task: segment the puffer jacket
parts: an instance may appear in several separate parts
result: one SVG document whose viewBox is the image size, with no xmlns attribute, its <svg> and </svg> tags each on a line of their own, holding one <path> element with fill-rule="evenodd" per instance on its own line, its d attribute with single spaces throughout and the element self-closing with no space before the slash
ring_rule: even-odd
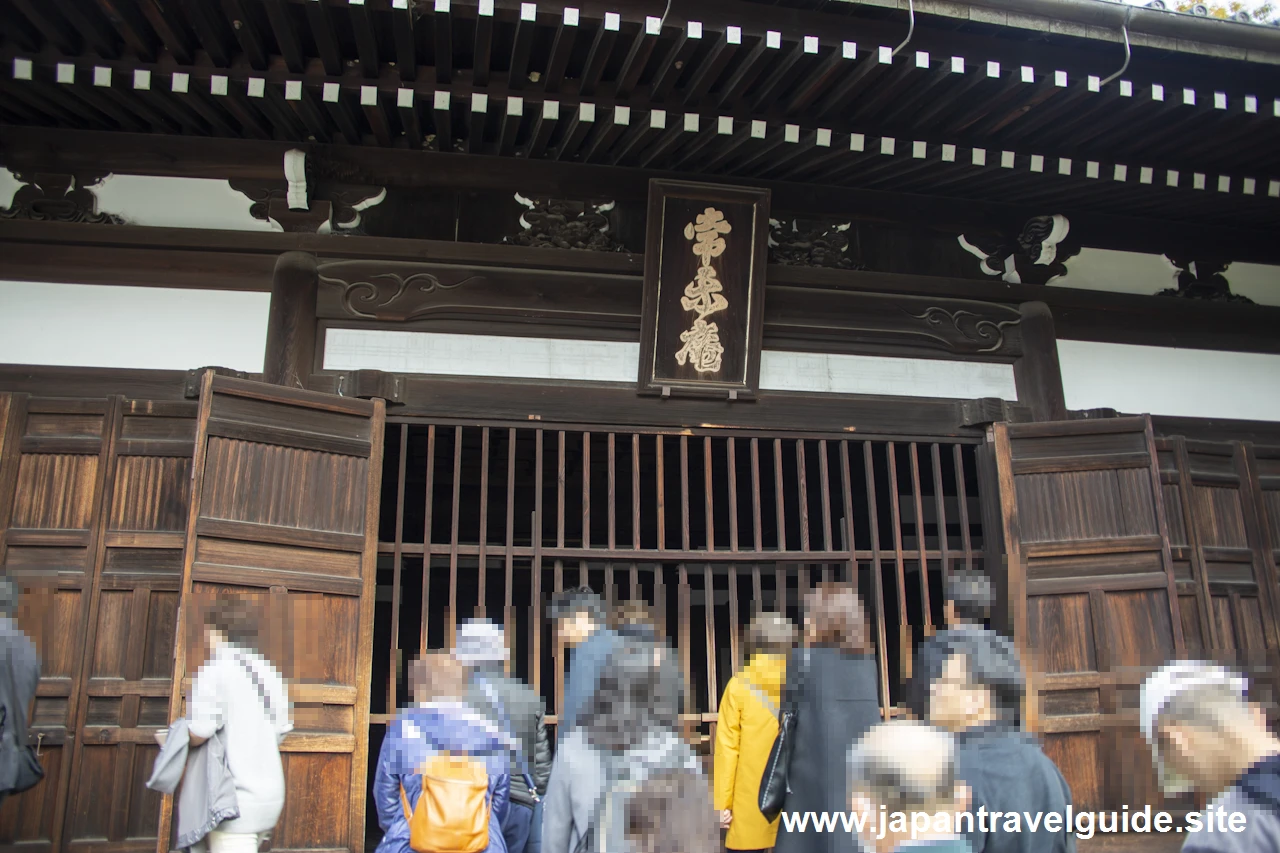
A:
<svg viewBox="0 0 1280 853">
<path fill-rule="evenodd" d="M 701 773 L 701 764 L 691 748 L 674 732 L 668 729 L 654 729 L 635 745 L 623 753 L 609 755 L 589 744 L 585 728 L 579 727 L 569 733 L 559 747 L 543 807 L 542 853 L 574 853 L 581 839 L 592 826 L 605 793 L 608 778 L 622 778 L 631 783 L 641 783 L 660 770 L 686 770 Z M 603 830 L 597 833 L 592 851 L 602 848 L 623 853 L 630 847 L 615 827 L 613 831 Z M 607 761 L 614 770 L 612 775 L 606 765 Z"/>
<path fill-rule="evenodd" d="M 551 773 L 552 761 L 550 744 L 544 721 L 545 701 L 528 686 L 517 679 L 506 676 L 500 664 L 477 667 L 467 691 L 466 701 L 493 722 L 510 727 L 510 734 L 519 742 L 525 765 L 534 782 L 538 794 L 545 794 Z M 510 768 L 510 798 L 513 803 L 533 806 L 534 800 L 522 775 L 520 760 L 513 753 Z M 491 686 L 502 707 L 496 708 L 481 684 L 481 680 Z"/>
<path fill-rule="evenodd" d="M 508 853 L 500 825 L 508 808 L 510 752 L 519 746 L 510 736 L 463 702 L 434 702 L 405 709 L 389 724 L 381 748 L 372 792 L 384 834 L 376 849 L 378 853 L 412 853 L 409 843 L 410 833 L 400 795 L 402 784 L 411 810 L 415 808 L 422 791 L 422 778 L 418 771 L 424 761 L 441 752 L 471 755 L 484 762 L 489 775 L 490 807 L 489 844 L 484 853 Z"/>
<path fill-rule="evenodd" d="M 759 787 L 778 729 L 778 712 L 786 669 L 786 656 L 758 654 L 752 657 L 742 671 L 732 677 L 726 687 L 719 706 L 714 757 L 714 806 L 716 810 L 730 809 L 734 815 L 724 845 L 733 850 L 756 850 L 774 847 L 779 821 L 768 821 L 758 808 Z M 763 701 L 757 693 L 767 698 L 771 706 Z"/>
</svg>

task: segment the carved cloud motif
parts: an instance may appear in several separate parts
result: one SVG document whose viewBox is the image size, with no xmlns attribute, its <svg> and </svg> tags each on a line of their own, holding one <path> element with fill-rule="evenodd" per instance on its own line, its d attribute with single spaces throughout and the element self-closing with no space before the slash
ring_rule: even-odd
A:
<svg viewBox="0 0 1280 853">
<path fill-rule="evenodd" d="M 997 322 L 983 317 L 973 312 L 962 310 L 950 311 L 944 308 L 935 306 L 920 314 L 910 314 L 913 318 L 922 320 L 931 328 L 941 333 L 941 339 L 949 343 L 957 343 L 956 336 L 972 344 L 988 344 L 975 351 L 981 353 L 998 351 L 1004 345 L 1004 331 L 1006 327 L 1019 325 L 1020 320 L 1014 319 Z"/>
<path fill-rule="evenodd" d="M 344 311 L 350 316 L 381 321 L 402 322 L 410 320 L 429 312 L 432 306 L 430 300 L 423 297 L 441 290 L 452 290 L 470 282 L 485 281 L 483 276 L 472 275 L 454 282 L 444 282 L 434 274 L 422 272 L 404 276 L 394 273 L 386 272 L 351 281 L 320 275 L 320 283 L 342 288 L 341 303 Z"/>
</svg>

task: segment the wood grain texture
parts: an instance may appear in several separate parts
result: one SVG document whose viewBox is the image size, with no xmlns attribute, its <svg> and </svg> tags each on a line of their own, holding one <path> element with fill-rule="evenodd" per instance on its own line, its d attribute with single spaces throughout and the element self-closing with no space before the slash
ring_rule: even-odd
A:
<svg viewBox="0 0 1280 853">
<path fill-rule="evenodd" d="M 198 624 L 201 607 L 223 593 L 245 595 L 263 608 L 262 649 L 296 689 L 295 731 L 283 743 L 287 803 L 276 833 L 276 844 L 289 849 L 363 849 L 376 546 L 384 427 L 384 405 L 221 377 L 209 373 L 203 378 L 194 473 L 195 496 L 189 515 L 182 587 L 183 607 L 171 710 L 177 712 L 180 683 L 205 656 Z M 217 425 L 230 422 L 247 426 L 238 435 Z M 162 813 L 171 821 L 169 804 Z"/>
<path fill-rule="evenodd" d="M 1162 497 L 1160 463 L 1148 420 L 1130 418 L 1109 423 L 1050 422 L 994 428 L 1015 640 L 1028 668 L 1028 726 L 1048 733 L 1045 750 L 1059 763 L 1078 803 L 1118 808 L 1123 803 L 1160 803 L 1148 756 L 1137 756 L 1127 693 L 1117 688 L 1111 674 L 1145 672 L 1185 653 L 1183 608 L 1178 594 Z M 1053 678 L 1055 673 L 1098 677 L 1097 711 L 1079 711 L 1072 687 Z M 1129 457 L 1146 447 L 1147 466 L 1135 468 Z M 1081 730 L 1081 720 L 1090 715 L 1097 719 L 1096 731 Z M 1091 455 L 1100 460 L 1097 465 L 1080 464 Z"/>
</svg>

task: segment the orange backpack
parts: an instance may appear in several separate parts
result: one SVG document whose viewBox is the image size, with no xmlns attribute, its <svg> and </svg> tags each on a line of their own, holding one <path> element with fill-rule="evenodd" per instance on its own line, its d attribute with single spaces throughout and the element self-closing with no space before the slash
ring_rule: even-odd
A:
<svg viewBox="0 0 1280 853">
<path fill-rule="evenodd" d="M 400 790 L 402 803 L 410 832 L 410 848 L 417 853 L 482 853 L 489 845 L 489 829 L 491 809 L 488 793 L 489 778 L 484 764 L 471 756 L 442 753 L 424 762 L 419 771 L 422 778 L 422 792 L 416 805 L 411 811 L 402 783 Z"/>
</svg>

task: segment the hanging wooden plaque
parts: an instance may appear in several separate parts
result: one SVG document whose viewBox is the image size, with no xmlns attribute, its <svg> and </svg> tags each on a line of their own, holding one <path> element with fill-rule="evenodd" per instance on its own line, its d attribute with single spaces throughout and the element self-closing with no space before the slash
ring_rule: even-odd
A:
<svg viewBox="0 0 1280 853">
<path fill-rule="evenodd" d="M 651 394 L 743 398 L 755 395 L 759 377 L 770 195 L 768 190 L 653 179 L 649 187 L 639 379 L 639 392 Z"/>
</svg>

